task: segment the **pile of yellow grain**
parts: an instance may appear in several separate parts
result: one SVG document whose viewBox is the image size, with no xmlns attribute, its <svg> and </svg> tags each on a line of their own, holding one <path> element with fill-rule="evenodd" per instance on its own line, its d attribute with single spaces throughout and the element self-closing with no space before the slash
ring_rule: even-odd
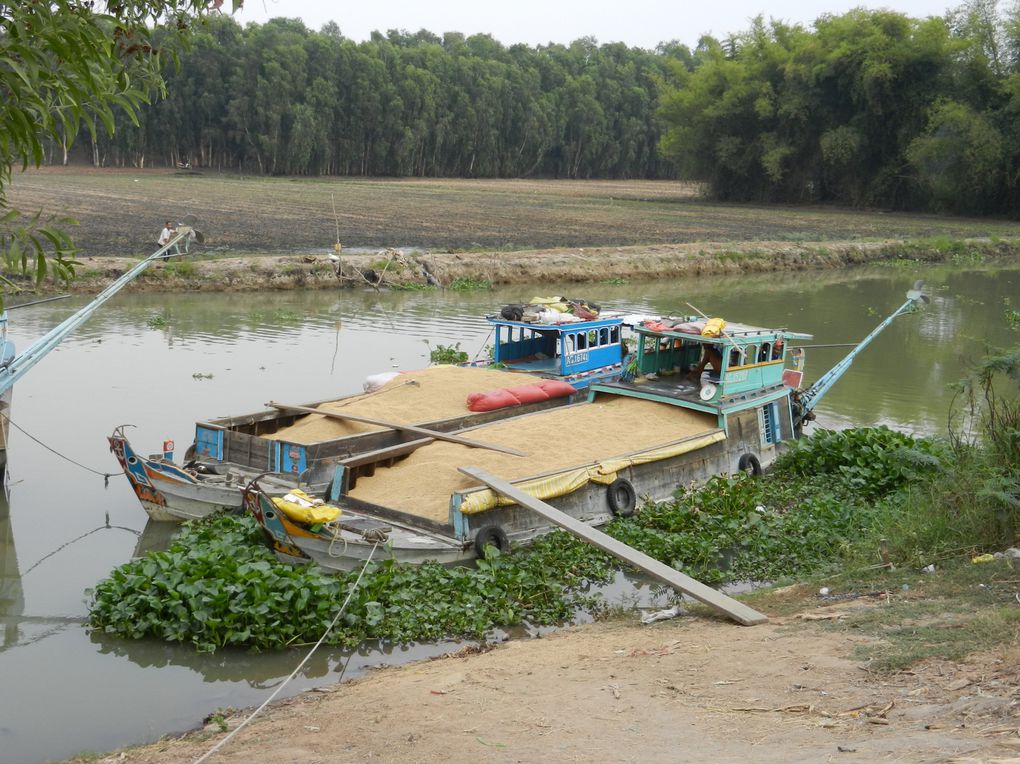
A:
<svg viewBox="0 0 1020 764">
<path fill-rule="evenodd" d="M 453 491 L 478 487 L 478 483 L 456 471 L 458 466 L 476 466 L 507 480 L 517 479 L 586 464 L 659 446 L 717 428 L 716 417 L 678 407 L 625 397 L 609 397 L 595 402 L 559 408 L 498 421 L 464 432 L 463 436 L 475 441 L 515 448 L 528 454 L 522 457 L 440 441 L 421 448 L 389 468 L 377 469 L 373 476 L 359 478 L 351 495 L 356 498 L 444 523 L 449 521 L 448 506 Z"/>
<path fill-rule="evenodd" d="M 318 405 L 319 410 L 340 412 L 400 424 L 420 424 L 469 414 L 466 401 L 468 394 L 493 390 L 538 381 L 533 377 L 493 369 L 440 365 L 398 375 L 375 392 L 352 396 Z M 304 445 L 316 443 L 384 428 L 366 424 L 332 419 L 316 414 L 310 414 L 266 437 Z"/>
</svg>

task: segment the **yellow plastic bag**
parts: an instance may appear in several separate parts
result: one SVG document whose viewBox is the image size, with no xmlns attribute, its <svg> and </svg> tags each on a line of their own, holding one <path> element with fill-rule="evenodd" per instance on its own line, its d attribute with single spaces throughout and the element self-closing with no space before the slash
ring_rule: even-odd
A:
<svg viewBox="0 0 1020 764">
<path fill-rule="evenodd" d="M 712 318 L 707 321 L 701 332 L 701 336 L 713 337 L 717 337 L 721 336 L 726 326 L 726 322 L 721 318 Z"/>
<path fill-rule="evenodd" d="M 309 495 L 299 489 L 295 489 L 282 497 L 272 497 L 271 500 L 274 505 L 291 520 L 308 525 L 330 522 L 340 516 L 341 510 Z"/>
</svg>

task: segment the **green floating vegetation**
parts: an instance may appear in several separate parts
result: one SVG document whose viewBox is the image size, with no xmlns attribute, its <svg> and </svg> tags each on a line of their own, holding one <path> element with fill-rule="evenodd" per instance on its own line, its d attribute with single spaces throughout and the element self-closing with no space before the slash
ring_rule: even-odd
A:
<svg viewBox="0 0 1020 764">
<path fill-rule="evenodd" d="M 921 439 L 883 427 L 819 432 L 795 444 L 764 477 L 716 476 L 700 488 L 679 488 L 672 500 L 647 504 L 633 517 L 614 521 L 606 529 L 612 536 L 703 581 L 770 580 L 872 566 L 880 538 L 891 562 L 908 569 L 1003 548 L 1015 541 L 1020 510 L 1020 398 L 1013 389 L 1020 383 L 1019 349 L 982 360 L 970 379 L 960 385 L 947 440 Z M 253 519 L 222 515 L 186 526 L 169 549 L 120 566 L 91 593 L 90 628 L 127 638 L 151 637 L 192 644 L 204 652 L 231 645 L 260 650 L 314 642 L 322 635 L 353 586 L 357 574 L 330 575 L 314 567 L 293 568 L 279 562 L 264 545 Z M 605 606 L 589 584 L 609 580 L 617 565 L 605 554 L 557 530 L 510 556 L 494 552 L 473 567 L 401 566 L 389 560 L 370 566 L 328 642 L 350 646 L 369 638 L 402 643 L 459 636 L 481 638 L 495 626 L 562 623 L 580 611 L 599 614 Z M 1014 626 L 1015 618 L 996 625 L 996 634 Z"/>
<path fill-rule="evenodd" d="M 471 291 L 488 290 L 492 288 L 491 282 L 487 280 L 479 280 L 466 277 L 455 278 L 450 284 L 449 288 L 455 291 Z"/>
<path fill-rule="evenodd" d="M 146 320 L 146 325 L 152 329 L 162 329 L 168 327 L 170 324 L 170 316 L 165 312 L 160 312 L 162 313 L 152 314 Z"/>
<path fill-rule="evenodd" d="M 202 652 L 235 645 L 260 650 L 314 642 L 323 634 L 357 579 L 357 573 L 333 575 L 314 567 L 291 567 L 278 562 L 262 541 L 261 534 L 252 518 L 225 515 L 186 525 L 168 549 L 122 565 L 91 592 L 90 628 L 134 640 L 149 637 L 192 644 Z M 598 611 L 599 599 L 585 591 L 589 582 L 607 580 L 614 570 L 606 555 L 571 541 L 565 534 L 552 534 L 519 555 L 502 556 L 496 551 L 473 567 L 448 568 L 433 563 L 406 567 L 387 561 L 371 565 L 327 642 L 351 647 L 366 639 L 406 642 L 457 636 L 480 638 L 492 628 L 523 623 L 554 624 L 569 620 L 577 610 Z"/>
<path fill-rule="evenodd" d="M 428 340 L 424 340 L 430 351 L 430 362 L 433 364 L 460 364 L 468 361 L 469 356 L 467 352 L 460 349 L 460 342 L 450 345 L 437 344 L 434 348 Z"/>
</svg>

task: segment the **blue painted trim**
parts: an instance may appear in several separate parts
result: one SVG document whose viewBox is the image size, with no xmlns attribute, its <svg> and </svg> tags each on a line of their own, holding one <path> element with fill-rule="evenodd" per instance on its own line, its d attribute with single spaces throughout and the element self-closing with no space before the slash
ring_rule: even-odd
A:
<svg viewBox="0 0 1020 764">
<path fill-rule="evenodd" d="M 466 540 L 468 531 L 468 518 L 460 511 L 460 507 L 463 497 L 460 493 L 455 493 L 451 496 L 450 507 L 450 515 L 451 523 L 454 529 L 454 536 L 459 539 Z"/>
<path fill-rule="evenodd" d="M 339 500 L 341 496 L 341 492 L 345 470 L 345 466 L 339 463 L 335 465 L 334 474 L 330 488 L 328 501 L 335 502 Z"/>
</svg>

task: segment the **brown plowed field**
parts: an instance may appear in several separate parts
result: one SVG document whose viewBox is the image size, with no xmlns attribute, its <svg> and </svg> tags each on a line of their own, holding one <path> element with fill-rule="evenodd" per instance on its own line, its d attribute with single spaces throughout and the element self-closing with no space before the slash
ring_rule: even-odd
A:
<svg viewBox="0 0 1020 764">
<path fill-rule="evenodd" d="M 763 206 L 709 203 L 700 198 L 695 185 L 677 182 L 525 180 L 268 178 L 190 171 L 72 168 L 44 168 L 14 175 L 8 194 L 11 205 L 25 212 L 39 211 L 76 217 L 80 224 L 73 231 L 81 256 L 135 256 L 151 253 L 163 222 L 194 214 L 209 239 L 208 251 L 234 255 L 325 252 L 339 238 L 346 248 L 415 248 L 435 252 L 502 252 L 554 248 L 615 247 L 713 242 L 744 248 L 757 242 L 855 242 L 932 237 L 967 238 L 1020 237 L 1020 226 L 1016 222 L 858 211 L 824 207 Z"/>
</svg>

